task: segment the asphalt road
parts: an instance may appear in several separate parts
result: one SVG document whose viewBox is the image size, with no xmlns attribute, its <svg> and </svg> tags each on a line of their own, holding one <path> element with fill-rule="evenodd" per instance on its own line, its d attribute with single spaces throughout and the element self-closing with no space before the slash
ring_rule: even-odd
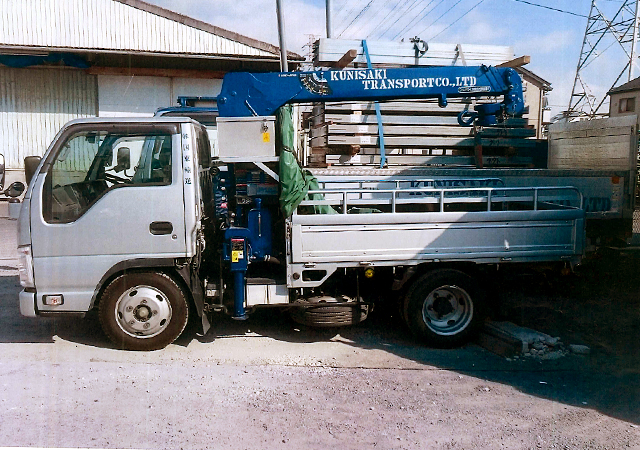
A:
<svg viewBox="0 0 640 450">
<path fill-rule="evenodd" d="M 12 260 L 5 257 L 0 275 L 0 446 L 151 449 L 372 448 L 448 449 L 543 448 L 595 449 L 640 448 L 640 367 L 632 365 L 621 367 L 601 363 L 609 355 L 594 351 L 590 357 L 570 356 L 552 362 L 529 359 L 506 360 L 473 344 L 455 350 L 437 350 L 418 345 L 395 316 L 384 310 L 376 310 L 367 321 L 355 327 L 320 331 L 298 326 L 277 310 L 264 310 L 243 323 L 217 317 L 209 334 L 201 337 L 192 328 L 165 350 L 142 353 L 115 350 L 100 330 L 97 318 L 91 315 L 83 319 L 33 319 L 20 317 L 16 298 L 20 288 Z M 0 231 L 8 230 L 0 218 Z"/>
<path fill-rule="evenodd" d="M 0 275 L 5 274 L 10 275 L 17 267 L 17 221 L 1 217 L 0 218 Z"/>
</svg>

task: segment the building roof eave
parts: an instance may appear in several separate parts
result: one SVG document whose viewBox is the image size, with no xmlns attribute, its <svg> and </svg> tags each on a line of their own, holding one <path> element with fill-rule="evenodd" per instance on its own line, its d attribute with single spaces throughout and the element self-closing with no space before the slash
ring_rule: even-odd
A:
<svg viewBox="0 0 640 450">
<path fill-rule="evenodd" d="M 23 55 L 46 55 L 52 52 L 61 52 L 79 54 L 101 54 L 124 55 L 142 55 L 162 57 L 182 57 L 200 59 L 216 59 L 246 61 L 269 61 L 278 62 L 280 59 L 279 55 L 265 56 L 256 55 L 248 56 L 240 55 L 189 53 L 154 52 L 134 50 L 117 50 L 93 48 L 65 47 L 22 46 L 0 44 L 0 54 Z M 289 56 L 289 62 L 296 64 L 301 62 Z"/>
<path fill-rule="evenodd" d="M 215 26 L 206 22 L 183 15 L 156 5 L 153 5 L 141 0 L 112 0 L 126 5 L 182 24 L 203 31 L 252 47 L 271 53 L 275 56 L 279 56 L 281 50 L 277 46 L 252 38 L 242 35 L 238 33 Z M 304 61 L 304 57 L 296 53 L 288 51 L 287 59 L 295 61 Z"/>
<path fill-rule="evenodd" d="M 610 89 L 607 93 L 608 95 L 617 93 L 621 93 L 640 90 L 640 77 L 631 80 L 617 87 Z"/>
<path fill-rule="evenodd" d="M 541 86 L 543 90 L 548 91 L 552 91 L 553 89 L 551 83 L 534 73 L 530 70 L 523 67 L 519 67 L 515 69 L 522 74 L 532 78 L 538 82 Z"/>
</svg>

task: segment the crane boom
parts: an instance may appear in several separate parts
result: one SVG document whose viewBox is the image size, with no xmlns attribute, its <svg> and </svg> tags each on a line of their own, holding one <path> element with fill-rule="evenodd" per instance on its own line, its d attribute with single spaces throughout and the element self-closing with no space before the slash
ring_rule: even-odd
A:
<svg viewBox="0 0 640 450">
<path fill-rule="evenodd" d="M 446 107 L 448 98 L 505 96 L 500 103 L 477 105 L 474 112 L 467 112 L 458 118 L 462 125 L 471 125 L 474 120 L 480 125 L 495 125 L 497 115 L 519 115 L 524 109 L 522 82 L 517 72 L 511 68 L 500 68 L 484 66 L 471 66 L 353 69 L 304 72 L 268 72 L 262 73 L 232 72 L 225 75 L 221 92 L 217 100 L 220 115 L 224 117 L 243 117 L 255 115 L 264 116 L 273 115 L 280 106 L 291 103 L 343 101 L 366 101 L 437 98 L 440 107 Z"/>
</svg>

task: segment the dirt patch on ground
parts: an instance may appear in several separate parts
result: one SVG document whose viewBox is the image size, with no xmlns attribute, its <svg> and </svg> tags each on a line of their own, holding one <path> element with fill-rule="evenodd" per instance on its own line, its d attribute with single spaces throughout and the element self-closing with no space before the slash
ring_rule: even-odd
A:
<svg viewBox="0 0 640 450">
<path fill-rule="evenodd" d="M 620 251 L 605 249 L 590 256 L 570 274 L 562 276 L 555 272 L 520 272 L 512 271 L 502 276 L 499 312 L 495 316 L 561 338 L 566 344 L 584 344 L 592 349 L 590 361 L 605 370 L 615 373 L 640 373 L 640 350 L 637 343 L 640 324 L 640 251 Z"/>
</svg>

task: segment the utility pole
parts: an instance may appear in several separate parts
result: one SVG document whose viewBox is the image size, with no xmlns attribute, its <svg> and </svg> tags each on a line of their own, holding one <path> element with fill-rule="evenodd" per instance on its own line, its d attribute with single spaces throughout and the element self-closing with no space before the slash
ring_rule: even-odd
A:
<svg viewBox="0 0 640 450">
<path fill-rule="evenodd" d="M 281 0 L 276 0 L 277 17 L 278 25 L 278 30 L 280 50 L 281 59 L 280 66 L 282 72 L 288 72 L 288 66 L 287 55 L 286 42 L 285 29 L 284 18 L 284 14 L 282 9 Z"/>
<path fill-rule="evenodd" d="M 327 38 L 332 38 L 331 14 L 331 0 L 326 0 L 326 32 Z"/>
<path fill-rule="evenodd" d="M 616 9 L 612 9 L 611 2 L 605 2 L 601 5 L 602 0 L 592 0 L 568 109 L 565 113 L 565 117 L 584 117 L 593 118 L 606 115 L 608 111 L 602 111 L 602 107 L 607 98 L 607 92 L 594 92 L 593 87 L 600 86 L 604 83 L 612 89 L 621 81 L 630 81 L 635 75 L 638 62 L 639 0 L 622 0 L 622 4 L 613 4 Z M 598 62 L 591 65 L 596 59 L 612 47 L 618 51 L 621 62 L 619 67 L 610 66 L 605 70 L 597 70 Z M 604 76 L 610 69 L 617 77 L 608 79 Z M 608 55 L 613 56 L 610 51 Z"/>
</svg>

